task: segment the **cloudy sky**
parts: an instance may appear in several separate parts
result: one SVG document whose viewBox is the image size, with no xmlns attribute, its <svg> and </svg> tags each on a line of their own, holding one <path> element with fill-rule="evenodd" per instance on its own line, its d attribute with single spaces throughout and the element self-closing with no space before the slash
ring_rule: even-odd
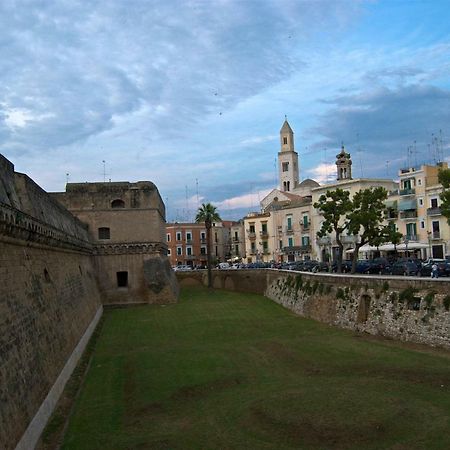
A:
<svg viewBox="0 0 450 450">
<path fill-rule="evenodd" d="M 1 0 L 0 5 L 0 152 L 48 191 L 63 191 L 66 182 L 153 180 L 167 206 L 167 220 L 192 220 L 198 201 L 210 201 L 217 205 L 224 218 L 240 218 L 246 211 L 258 209 L 258 202 L 276 183 L 276 159 L 279 148 L 279 131 L 286 114 L 294 131 L 296 147 L 300 157 L 301 179 L 312 178 L 322 182 L 334 175 L 334 160 L 342 141 L 353 157 L 354 177 L 395 177 L 400 167 L 449 158 L 450 123 L 450 0 L 331 1 L 275 0 Z"/>
</svg>

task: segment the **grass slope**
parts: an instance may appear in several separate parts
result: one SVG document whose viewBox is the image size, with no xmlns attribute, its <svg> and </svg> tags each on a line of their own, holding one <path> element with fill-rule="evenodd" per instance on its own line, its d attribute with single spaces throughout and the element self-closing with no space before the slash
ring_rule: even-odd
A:
<svg viewBox="0 0 450 450">
<path fill-rule="evenodd" d="M 63 449 L 289 449 L 450 449 L 450 361 L 448 353 L 417 351 L 386 341 L 369 339 L 296 316 L 261 296 L 190 288 L 183 290 L 180 304 L 165 306 L 149 306 L 107 311 L 92 363 L 66 434 Z"/>
</svg>

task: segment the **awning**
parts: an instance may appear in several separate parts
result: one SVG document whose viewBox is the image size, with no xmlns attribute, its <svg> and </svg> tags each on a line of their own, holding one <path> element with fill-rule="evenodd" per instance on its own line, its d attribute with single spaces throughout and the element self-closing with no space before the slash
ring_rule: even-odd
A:
<svg viewBox="0 0 450 450">
<path fill-rule="evenodd" d="M 368 244 L 366 244 L 359 248 L 359 253 L 362 252 L 374 251 L 378 250 L 378 247 L 375 247 Z M 345 250 L 346 253 L 353 253 L 355 249 L 353 248 Z"/>
<path fill-rule="evenodd" d="M 417 208 L 417 204 L 416 199 L 406 199 L 408 200 L 403 200 L 399 202 L 398 209 L 399 211 L 412 210 L 416 210 Z"/>
<path fill-rule="evenodd" d="M 380 251 L 394 251 L 396 248 L 398 252 L 399 251 L 413 250 L 417 249 L 428 248 L 429 246 L 428 244 L 417 242 L 409 242 L 407 247 L 405 243 L 398 244 L 395 249 L 394 244 L 390 243 L 381 245 L 379 248 Z"/>
</svg>

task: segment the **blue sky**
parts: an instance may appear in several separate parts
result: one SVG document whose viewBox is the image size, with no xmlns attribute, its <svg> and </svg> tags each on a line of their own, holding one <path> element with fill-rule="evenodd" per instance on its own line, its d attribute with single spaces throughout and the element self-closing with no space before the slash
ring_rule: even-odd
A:
<svg viewBox="0 0 450 450">
<path fill-rule="evenodd" d="M 361 1 L 241 0 L 181 1 L 1 0 L 0 5 L 0 152 L 48 191 L 62 191 L 66 182 L 103 181 L 105 168 L 106 180 L 119 181 L 151 180 L 155 182 L 167 207 L 167 220 L 192 220 L 198 201 L 212 201 L 224 218 L 238 218 L 258 207 L 258 201 L 277 183 L 275 162 L 279 146 L 279 130 L 286 114 L 294 132 L 301 167 L 300 177 L 325 181 L 334 175 L 334 161 L 342 140 L 353 157 L 354 176 L 395 178 L 399 168 L 407 165 L 408 151 L 411 164 L 436 160 L 432 136 L 442 137 L 444 158 L 450 157 L 450 1 Z"/>
</svg>

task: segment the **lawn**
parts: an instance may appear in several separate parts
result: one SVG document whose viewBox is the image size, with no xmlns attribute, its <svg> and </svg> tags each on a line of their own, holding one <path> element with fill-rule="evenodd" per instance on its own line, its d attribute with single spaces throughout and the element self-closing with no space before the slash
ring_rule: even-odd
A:
<svg viewBox="0 0 450 450">
<path fill-rule="evenodd" d="M 62 448 L 83 450 L 172 449 L 450 449 L 450 356 L 448 352 L 409 348 L 393 342 L 366 337 L 298 317 L 262 296 L 193 288 L 182 290 L 180 304 L 165 306 L 146 306 L 106 311 L 103 328 L 97 342 L 90 368 L 72 414 Z"/>
</svg>

